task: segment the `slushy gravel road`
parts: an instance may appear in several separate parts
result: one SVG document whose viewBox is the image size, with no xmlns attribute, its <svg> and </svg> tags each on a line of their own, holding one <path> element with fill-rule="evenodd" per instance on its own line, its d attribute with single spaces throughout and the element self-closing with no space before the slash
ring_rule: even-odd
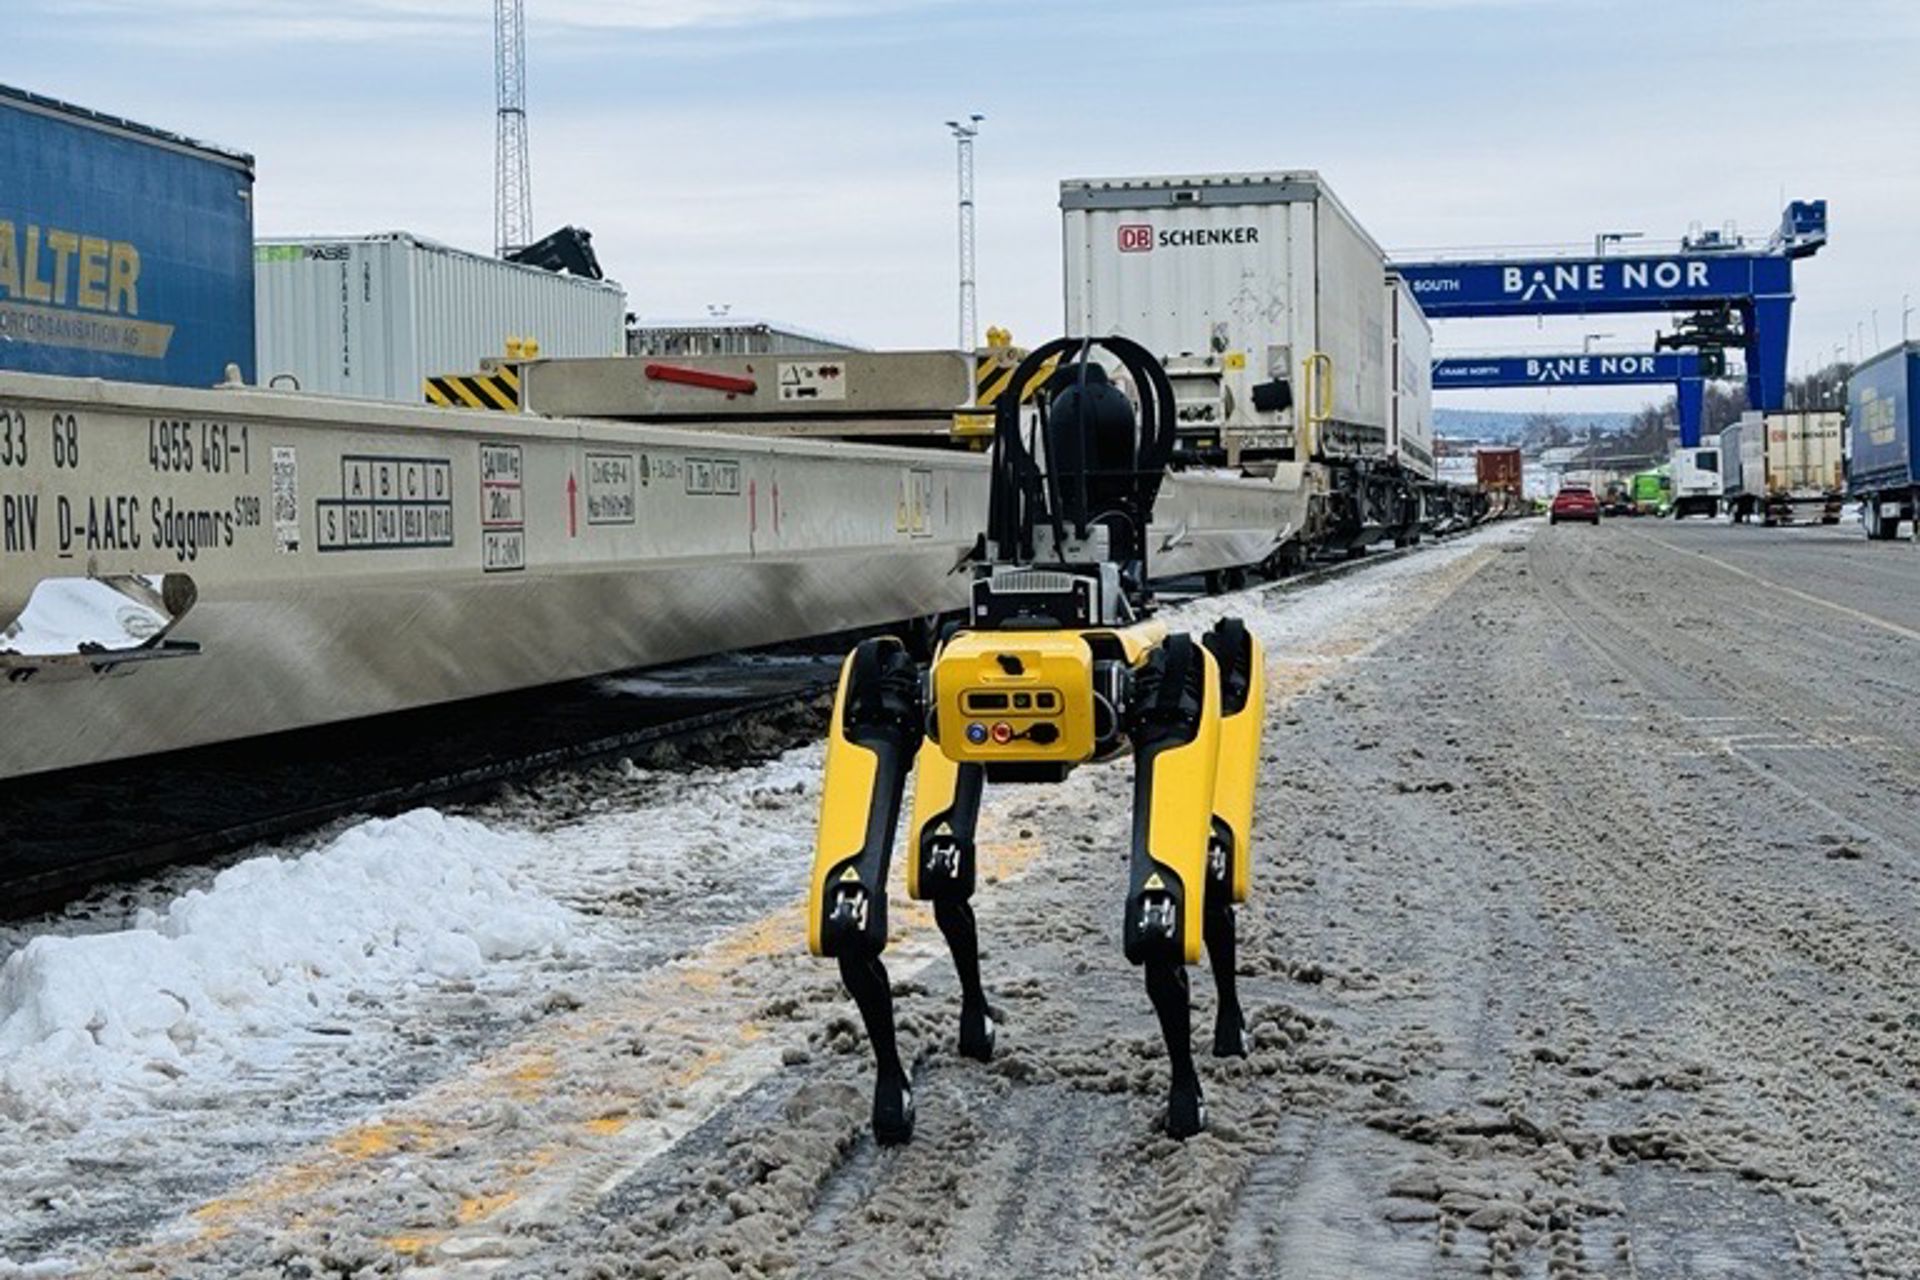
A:
<svg viewBox="0 0 1920 1280">
<path fill-rule="evenodd" d="M 1118 954 L 1128 769 L 1085 770 L 1060 788 L 989 791 L 979 906 L 987 987 L 1002 1021 L 998 1056 L 984 1067 L 953 1051 L 958 994 L 929 919 L 902 906 L 890 960 L 916 1077 L 919 1129 L 910 1147 L 881 1152 L 866 1131 L 868 1052 L 830 966 L 804 957 L 796 907 L 745 918 L 692 953 L 619 983 L 586 981 L 524 1038 L 104 1262 L 97 1273 L 210 1276 L 819 1276 L 1781 1278 L 1920 1276 L 1920 921 L 1920 549 L 1837 531 L 1613 520 L 1599 527 L 1504 526 L 1331 584 L 1187 604 L 1174 622 L 1194 630 L 1233 610 L 1263 634 L 1272 666 L 1253 901 L 1242 911 L 1242 990 L 1258 1043 L 1250 1061 L 1203 1062 L 1213 1129 L 1182 1145 L 1154 1133 L 1166 1068 L 1139 976 Z M 1211 987 L 1199 980 L 1195 1024 L 1210 1026 Z"/>
</svg>

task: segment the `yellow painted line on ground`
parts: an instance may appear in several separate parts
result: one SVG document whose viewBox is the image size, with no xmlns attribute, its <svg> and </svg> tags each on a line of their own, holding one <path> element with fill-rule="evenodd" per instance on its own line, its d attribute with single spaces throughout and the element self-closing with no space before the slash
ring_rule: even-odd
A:
<svg viewBox="0 0 1920 1280">
<path fill-rule="evenodd" d="M 1728 572 L 1777 592 L 1827 609 L 1910 640 L 1920 641 L 1920 632 L 1861 610 L 1776 582 L 1700 550 L 1674 544 L 1648 534 L 1631 531 L 1636 535 L 1671 551 L 1696 556 Z"/>
<path fill-rule="evenodd" d="M 398 1255 L 431 1267 L 420 1275 L 459 1276 L 492 1270 L 525 1239 L 512 1234 L 517 1213 L 534 1222 L 558 1208 L 584 1211 L 727 1104 L 780 1068 L 782 1049 L 805 1040 L 805 1019 L 775 1029 L 739 1014 L 758 966 L 804 966 L 828 1000 L 840 994 L 836 970 L 805 954 L 804 898 L 780 910 L 733 929 L 694 955 L 653 970 L 631 993 L 553 1021 L 374 1120 L 356 1124 L 292 1162 L 190 1212 L 191 1236 L 117 1251 L 104 1274 L 174 1267 L 196 1276 L 220 1274 L 220 1254 L 237 1236 L 340 1229 L 342 1215 L 361 1221 L 397 1198 L 380 1190 L 429 1168 L 437 1182 L 457 1181 L 469 1188 L 443 1223 L 389 1223 L 381 1240 Z M 1481 548 L 1304 650 L 1269 655 L 1269 720 L 1333 671 L 1425 617 L 1492 557 Z M 895 979 L 909 978 L 945 956 L 929 906 L 894 896 L 888 962 Z M 1046 845 L 1037 839 L 1007 838 L 1009 818 L 983 816 L 979 875 L 988 887 L 1016 881 L 1036 865 Z M 644 1065 L 604 1052 L 608 1038 L 668 1031 L 686 1039 L 686 1053 Z M 514 1126 L 499 1126 L 503 1104 L 522 1112 Z"/>
</svg>

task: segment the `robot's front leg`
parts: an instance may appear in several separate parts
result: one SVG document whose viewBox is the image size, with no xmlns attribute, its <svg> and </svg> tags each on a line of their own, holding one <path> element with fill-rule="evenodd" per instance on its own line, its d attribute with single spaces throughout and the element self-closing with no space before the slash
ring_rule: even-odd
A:
<svg viewBox="0 0 1920 1280">
<path fill-rule="evenodd" d="M 1128 719 L 1136 760 L 1132 854 L 1123 930 L 1126 955 L 1145 969 L 1146 984 L 1170 1054 L 1171 1076 L 1167 1130 L 1182 1139 L 1205 1128 L 1206 1113 L 1191 1049 L 1190 1010 L 1186 966 L 1199 960 L 1220 723 L 1219 680 L 1213 656 L 1186 636 L 1170 636 L 1137 672 Z"/>
<path fill-rule="evenodd" d="M 909 867 L 909 894 L 917 900 L 931 900 L 937 922 L 953 958 L 962 993 L 959 1046 L 962 1055 L 982 1061 L 991 1060 L 996 1034 L 980 975 L 977 926 L 970 900 L 976 884 L 975 832 L 984 784 L 984 769 L 978 764 L 959 764 L 946 757 L 937 743 L 929 739 L 921 748 L 916 769 L 915 797 L 910 827 L 916 855 Z"/>
<path fill-rule="evenodd" d="M 844 663 L 829 732 L 822 801 L 809 894 L 809 943 L 814 955 L 836 957 L 844 983 L 855 1000 L 875 1053 L 877 1072 L 872 1118 L 876 1137 L 883 1144 L 905 1143 L 912 1135 L 914 1115 L 911 1088 L 898 1052 L 889 980 L 880 956 L 887 937 L 887 877 L 905 777 L 922 736 L 918 669 L 897 640 L 882 638 L 862 642 Z"/>
</svg>

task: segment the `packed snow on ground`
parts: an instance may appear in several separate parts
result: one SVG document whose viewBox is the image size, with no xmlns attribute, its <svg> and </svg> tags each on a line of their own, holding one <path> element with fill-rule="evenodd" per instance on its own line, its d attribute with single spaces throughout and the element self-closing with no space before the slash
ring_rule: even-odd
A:
<svg viewBox="0 0 1920 1280">
<path fill-rule="evenodd" d="M 284 1033 L 340 1010 L 350 994 L 379 995 L 422 982 L 478 978 L 495 961 L 565 950 L 572 915 L 530 887 L 524 874 L 529 843 L 428 809 L 352 828 L 324 847 L 297 858 L 256 857 L 222 872 L 206 890 L 192 890 L 160 911 L 142 910 L 133 929 L 91 936 L 34 938 L 0 965 L 0 1117 L 55 1115 L 81 1124 L 90 1115 L 146 1106 L 184 1077 L 205 1078 L 253 1065 Z"/>
<path fill-rule="evenodd" d="M 648 771 L 628 765 L 560 776 L 462 817 L 427 810 L 348 826 L 304 853 L 253 857 L 213 876 L 176 871 L 123 891 L 137 903 L 121 927 L 101 928 L 112 901 L 0 933 L 0 1034 L 0 1248 L 0 1270 L 68 1258 L 53 1273 L 154 1228 L 246 1175 L 453 1072 L 552 1011 L 698 946 L 719 931 L 804 890 L 822 754 L 816 743 L 741 770 Z"/>
<path fill-rule="evenodd" d="M 576 967 L 580 917 L 541 892 L 526 873 L 540 854 L 539 841 L 426 809 L 351 826 L 298 856 L 255 856 L 170 899 L 143 885 L 128 891 L 141 905 L 124 927 L 100 930 L 97 909 L 44 921 L 0 963 L 0 1191 L 0 1275 L 71 1274 L 78 1260 L 104 1245 L 138 1235 L 285 1155 L 443 1074 L 504 1028 L 540 1015 L 540 999 Z"/>
</svg>

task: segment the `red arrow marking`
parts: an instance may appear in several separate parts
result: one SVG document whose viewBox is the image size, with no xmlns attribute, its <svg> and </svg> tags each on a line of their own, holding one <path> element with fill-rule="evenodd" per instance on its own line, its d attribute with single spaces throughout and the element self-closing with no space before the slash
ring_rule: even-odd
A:
<svg viewBox="0 0 1920 1280">
<path fill-rule="evenodd" d="M 569 538 L 577 537 L 577 480 L 575 474 L 570 470 L 567 486 L 569 527 Z"/>
</svg>

